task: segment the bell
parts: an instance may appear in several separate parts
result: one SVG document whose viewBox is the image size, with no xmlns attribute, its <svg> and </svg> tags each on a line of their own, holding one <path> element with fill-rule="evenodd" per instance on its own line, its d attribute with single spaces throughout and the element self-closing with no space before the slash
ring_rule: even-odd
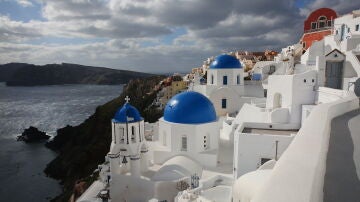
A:
<svg viewBox="0 0 360 202">
<path fill-rule="evenodd" d="M 125 156 L 124 157 L 122 161 L 123 164 L 126 164 L 127 162 L 127 160 Z"/>
</svg>

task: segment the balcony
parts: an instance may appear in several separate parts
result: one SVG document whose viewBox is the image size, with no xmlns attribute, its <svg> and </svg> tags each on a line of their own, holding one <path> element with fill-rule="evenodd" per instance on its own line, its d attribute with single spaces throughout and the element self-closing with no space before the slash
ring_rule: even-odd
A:
<svg viewBox="0 0 360 202">
<path fill-rule="evenodd" d="M 304 31 L 304 33 L 309 33 L 322 31 L 326 30 L 330 30 L 333 28 L 331 27 L 324 27 L 320 28 L 317 28 Z"/>
</svg>

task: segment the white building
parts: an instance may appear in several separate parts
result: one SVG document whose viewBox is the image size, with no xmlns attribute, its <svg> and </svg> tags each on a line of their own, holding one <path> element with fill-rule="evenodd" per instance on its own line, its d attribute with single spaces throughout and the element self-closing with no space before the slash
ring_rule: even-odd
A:
<svg viewBox="0 0 360 202">
<path fill-rule="evenodd" d="M 303 106 L 310 106 L 315 105 L 316 93 L 316 71 L 309 71 L 304 73 L 291 75 L 273 75 L 269 77 L 268 88 L 268 97 L 261 102 L 250 104 L 244 104 L 240 111 L 235 118 L 228 117 L 223 123 L 221 135 L 230 139 L 234 139 L 234 175 L 235 179 L 248 172 L 255 170 L 261 165 L 268 160 L 280 157 L 290 143 L 299 128 L 301 127 Z"/>
<path fill-rule="evenodd" d="M 262 80 L 264 89 L 267 89 L 267 80 L 270 75 L 277 75 L 292 74 L 294 71 L 294 67 L 300 60 L 303 48 L 301 44 L 294 44 L 282 49 L 282 50 L 278 55 L 274 57 L 274 61 L 263 61 L 257 62 L 251 72 L 253 81 L 254 80 Z"/>
<path fill-rule="evenodd" d="M 242 102 L 239 102 L 241 96 L 244 95 L 244 71 L 239 61 L 236 57 L 230 55 L 224 54 L 216 57 L 212 63 L 207 71 L 207 81 L 206 85 L 202 85 L 198 84 L 193 87 L 193 90 L 201 93 L 209 98 L 213 104 L 215 108 L 216 112 L 218 116 L 223 116 L 229 113 L 233 113 L 238 111 L 241 106 Z"/>
<path fill-rule="evenodd" d="M 300 58 L 299 51 L 303 48 L 296 45 L 286 47 L 272 63 L 258 63 L 253 72 L 261 74 L 263 85 L 267 92 L 267 98 L 254 98 L 246 97 L 253 88 L 249 85 L 244 85 L 242 67 L 237 59 L 226 54 L 216 57 L 208 70 L 206 86 L 197 82 L 191 87 L 195 92 L 190 91 L 177 94 L 166 105 L 163 118 L 150 130 L 157 134 L 150 134 L 152 141 L 146 141 L 144 134 L 144 122 L 136 109 L 127 103 L 117 112 L 112 122 L 112 144 L 105 163 L 101 166 L 100 179 L 85 192 L 79 201 L 97 201 L 102 190 L 110 190 L 111 201 L 161 201 L 198 202 L 202 201 L 247 202 L 286 202 L 321 201 L 338 193 L 340 201 L 357 200 L 359 191 L 360 153 L 359 123 L 360 119 L 359 100 L 352 90 L 359 87 L 353 83 L 360 78 L 360 53 L 359 12 L 354 12 L 334 20 L 334 34 L 314 43 Z M 337 117 L 351 111 L 354 115 L 343 122 L 332 123 Z M 340 128 L 333 127 L 342 124 Z M 338 136 L 334 138 L 336 131 Z"/>
<path fill-rule="evenodd" d="M 267 89 L 268 84 L 267 79 L 269 75 L 284 75 L 304 72 L 310 70 L 316 70 L 318 73 L 317 84 L 320 86 L 346 90 L 353 89 L 353 83 L 360 74 L 360 64 L 359 60 L 360 56 L 360 49 L 359 45 L 360 41 L 360 11 L 358 10 L 342 16 L 335 19 L 334 23 L 333 34 L 331 35 L 325 36 L 323 40 L 314 42 L 310 48 L 298 59 L 301 48 L 301 44 L 296 44 L 283 49 L 281 53 L 276 57 L 273 63 L 260 63 L 254 68 L 253 75 L 257 75 L 255 77 L 263 80 L 264 89 Z"/>
<path fill-rule="evenodd" d="M 282 134 L 278 134 L 273 131 L 265 131 L 265 133 L 259 133 L 254 132 L 250 133 L 243 133 L 237 134 L 237 137 L 235 137 L 234 148 L 234 179 L 236 179 L 243 175 L 252 171 L 256 170 L 265 163 L 270 160 L 278 160 L 282 154 L 287 148 L 295 136 L 296 132 L 292 133 Z"/>
<path fill-rule="evenodd" d="M 350 111 L 357 110 L 357 117 L 356 121 L 360 121 L 359 106 L 359 99 L 351 92 L 347 91 L 321 87 L 318 92 L 318 103 L 324 103 L 315 106 L 309 116 L 305 121 L 295 138 L 276 163 L 274 162 L 259 168 L 258 170 L 245 174 L 238 178 L 234 184 L 233 191 L 233 201 L 250 202 L 281 202 L 292 201 L 296 202 L 309 201 L 323 201 L 329 193 L 325 192 L 327 186 L 324 182 L 327 178 L 325 173 L 332 172 L 338 172 L 335 177 L 331 179 L 331 183 L 335 189 L 331 189 L 331 195 L 335 200 L 342 199 L 352 199 L 347 201 L 358 200 L 353 196 L 358 194 L 357 187 L 348 182 L 359 180 L 358 177 L 349 178 L 347 173 L 340 169 L 340 173 L 338 167 L 346 168 L 355 165 L 355 172 L 359 173 L 360 169 L 357 151 L 352 151 L 350 157 L 342 156 L 341 152 L 335 154 L 331 153 L 331 158 L 339 158 L 331 164 L 327 162 L 330 157 L 328 153 L 331 147 L 340 148 L 340 150 L 347 150 L 344 148 L 359 147 L 360 142 L 356 137 L 360 128 L 357 122 L 345 122 L 345 127 L 340 129 L 341 141 L 331 140 L 331 123 L 334 118 Z M 347 127 L 353 128 L 353 141 L 346 145 L 346 131 Z M 340 164 L 339 159 L 350 158 L 348 164 Z M 343 186 L 346 190 L 344 193 L 339 193 Z M 343 194 L 346 196 L 339 197 Z"/>
<path fill-rule="evenodd" d="M 314 93 L 308 94 L 306 99 L 310 98 L 310 95 L 315 93 L 314 97 L 315 105 L 302 105 L 302 126 L 293 141 L 277 162 L 272 162 L 261 167 L 257 170 L 243 175 L 234 183 L 233 192 L 233 201 L 252 202 L 321 201 L 356 201 L 359 195 L 359 177 L 360 169 L 358 148 L 360 142 L 358 138 L 359 130 L 359 99 L 352 91 L 360 86 L 355 86 L 354 81 L 359 80 L 360 70 L 360 50 L 359 46 L 360 42 L 360 14 L 358 10 L 334 20 L 334 33 L 315 43 L 302 55 L 300 63 L 295 64 L 293 73 L 286 75 L 288 73 L 279 73 L 275 76 L 269 76 L 268 88 L 270 92 L 273 87 L 271 79 L 277 77 L 282 79 L 291 76 L 304 75 L 315 70 L 316 74 Z M 268 99 L 270 105 L 275 102 Z M 339 119 L 343 125 L 339 128 Z"/>
</svg>

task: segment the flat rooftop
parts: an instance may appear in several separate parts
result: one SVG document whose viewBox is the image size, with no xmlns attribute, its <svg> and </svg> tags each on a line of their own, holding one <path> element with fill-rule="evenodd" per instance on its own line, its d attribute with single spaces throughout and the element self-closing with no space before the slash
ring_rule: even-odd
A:
<svg viewBox="0 0 360 202">
<path fill-rule="evenodd" d="M 244 128 L 242 132 L 243 133 L 250 133 L 264 135 L 268 134 L 269 135 L 288 135 L 295 134 L 299 131 L 297 130 L 278 130 L 266 129 L 250 128 Z"/>
</svg>

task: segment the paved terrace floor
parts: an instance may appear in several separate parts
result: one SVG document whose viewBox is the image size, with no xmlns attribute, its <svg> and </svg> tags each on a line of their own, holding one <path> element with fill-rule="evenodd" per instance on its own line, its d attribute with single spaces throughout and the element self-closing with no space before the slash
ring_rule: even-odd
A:
<svg viewBox="0 0 360 202">
<path fill-rule="evenodd" d="M 360 108 L 335 118 L 331 121 L 331 128 L 328 152 L 327 155 L 325 179 L 324 180 L 324 202 L 338 202 L 340 201 L 345 202 L 360 201 L 360 148 Z"/>
</svg>

